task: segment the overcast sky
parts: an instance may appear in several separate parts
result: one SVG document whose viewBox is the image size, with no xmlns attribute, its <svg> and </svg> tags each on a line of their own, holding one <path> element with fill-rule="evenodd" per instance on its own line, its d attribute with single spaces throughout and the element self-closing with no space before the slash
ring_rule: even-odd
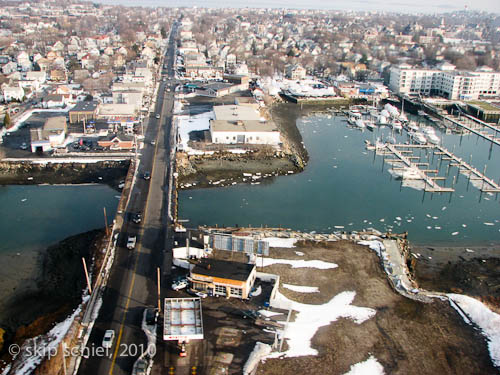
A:
<svg viewBox="0 0 500 375">
<path fill-rule="evenodd" d="M 275 8 L 324 9 L 355 10 L 355 11 L 364 10 L 373 11 L 371 10 L 414 13 L 436 13 L 449 12 L 459 10 L 463 10 L 467 4 L 468 9 L 481 10 L 492 12 L 500 14 L 500 0 L 388 0 L 384 1 L 378 0 L 144 0 L 140 1 L 132 0 L 97 0 L 97 2 L 111 4 L 118 4 L 134 6 L 140 5 L 145 6 L 165 6 L 176 7 L 185 6 L 214 7 L 220 8 L 235 7 L 249 7 L 262 8 L 271 7 Z"/>
</svg>

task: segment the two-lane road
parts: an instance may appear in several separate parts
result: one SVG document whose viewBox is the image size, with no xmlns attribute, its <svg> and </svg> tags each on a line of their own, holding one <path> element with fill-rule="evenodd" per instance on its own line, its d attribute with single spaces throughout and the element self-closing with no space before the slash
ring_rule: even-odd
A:
<svg viewBox="0 0 500 375">
<path fill-rule="evenodd" d="M 173 99 L 172 93 L 165 91 L 166 82 L 161 81 L 158 90 L 155 114 L 161 113 L 160 119 L 151 116 L 147 125 L 143 148 L 139 150 L 139 165 L 122 229 L 119 234 L 119 239 L 112 271 L 103 298 L 103 304 L 87 345 L 88 349 L 100 347 L 105 330 L 114 329 L 116 337 L 113 346 L 104 356 L 92 356 L 83 360 L 79 370 L 79 374 L 131 374 L 134 361 L 146 347 L 146 340 L 141 325 L 144 307 L 157 305 L 156 278 L 156 268 L 162 266 L 164 257 L 166 228 L 168 223 L 166 193 L 168 189 L 168 168 L 170 161 L 170 134 Z M 127 250 L 126 241 L 129 235 L 137 235 L 137 244 L 134 250 Z M 130 220 L 132 213 L 142 212 L 143 219 L 139 225 Z M 173 56 L 173 38 L 171 38 L 167 56 L 171 68 Z M 151 172 L 150 180 L 143 180 L 143 172 Z"/>
</svg>

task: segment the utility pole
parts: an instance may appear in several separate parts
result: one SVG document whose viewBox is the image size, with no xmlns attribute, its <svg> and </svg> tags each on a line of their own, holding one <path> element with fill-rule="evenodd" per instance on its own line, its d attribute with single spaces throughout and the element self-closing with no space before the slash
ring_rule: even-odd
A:
<svg viewBox="0 0 500 375">
<path fill-rule="evenodd" d="M 86 258 L 82 257 L 82 260 L 85 274 L 86 278 L 87 285 L 89 290 L 89 294 L 92 294 L 92 290 L 90 282 L 87 268 L 85 259 Z"/>
<path fill-rule="evenodd" d="M 158 302 L 158 311 L 160 314 L 161 310 L 161 306 L 160 289 L 160 269 L 161 268 L 157 267 L 157 284 Z"/>
<path fill-rule="evenodd" d="M 108 230 L 107 220 L 106 207 L 103 208 L 104 212 L 104 220 L 105 228 L 106 236 L 108 236 L 109 235 Z"/>
</svg>

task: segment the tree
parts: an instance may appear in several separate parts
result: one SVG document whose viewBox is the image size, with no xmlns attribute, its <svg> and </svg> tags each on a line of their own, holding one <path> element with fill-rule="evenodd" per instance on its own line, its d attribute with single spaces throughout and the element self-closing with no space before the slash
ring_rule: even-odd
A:
<svg viewBox="0 0 500 375">
<path fill-rule="evenodd" d="M 5 113 L 3 124 L 5 128 L 9 128 L 11 124 L 11 121 L 10 116 L 8 112 L 6 112 L 6 115 Z"/>
<path fill-rule="evenodd" d="M 162 38 L 165 39 L 167 38 L 167 35 L 166 30 L 164 26 L 162 26 L 160 31 L 161 33 Z"/>
</svg>

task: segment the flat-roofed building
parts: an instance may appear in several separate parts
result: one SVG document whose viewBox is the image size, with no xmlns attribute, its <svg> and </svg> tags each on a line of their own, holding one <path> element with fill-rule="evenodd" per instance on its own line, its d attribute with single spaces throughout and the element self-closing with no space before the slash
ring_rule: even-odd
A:
<svg viewBox="0 0 500 375">
<path fill-rule="evenodd" d="M 256 275 L 256 268 L 255 264 L 248 264 L 240 262 L 234 262 L 218 259 L 206 258 L 194 266 L 190 273 L 190 281 L 192 285 L 192 289 L 200 291 L 205 291 L 215 296 L 233 297 L 243 299 L 247 299 L 255 281 Z"/>
<path fill-rule="evenodd" d="M 42 128 L 32 129 L 30 130 L 31 140 L 31 148 L 32 152 L 44 152 L 49 151 L 64 144 L 65 139 L 67 132 L 67 126 L 66 117 L 62 116 L 55 117 L 47 118 Z"/>
<path fill-rule="evenodd" d="M 239 120 L 252 120 L 259 121 L 261 117 L 259 111 L 249 106 L 237 105 L 222 105 L 218 106 L 214 106 L 213 108 L 215 115 L 215 119 L 218 120 L 234 121 Z"/>
<path fill-rule="evenodd" d="M 281 143 L 280 137 L 280 133 L 275 123 L 271 121 L 241 120 L 232 121 L 220 120 L 210 120 L 210 131 L 213 143 L 224 144 L 255 144 L 278 145 Z"/>
<path fill-rule="evenodd" d="M 81 101 L 76 103 L 76 104 L 69 112 L 69 120 L 71 124 L 77 123 L 85 121 L 87 122 L 91 120 L 95 120 L 96 118 L 98 102 L 96 101 Z"/>
</svg>

